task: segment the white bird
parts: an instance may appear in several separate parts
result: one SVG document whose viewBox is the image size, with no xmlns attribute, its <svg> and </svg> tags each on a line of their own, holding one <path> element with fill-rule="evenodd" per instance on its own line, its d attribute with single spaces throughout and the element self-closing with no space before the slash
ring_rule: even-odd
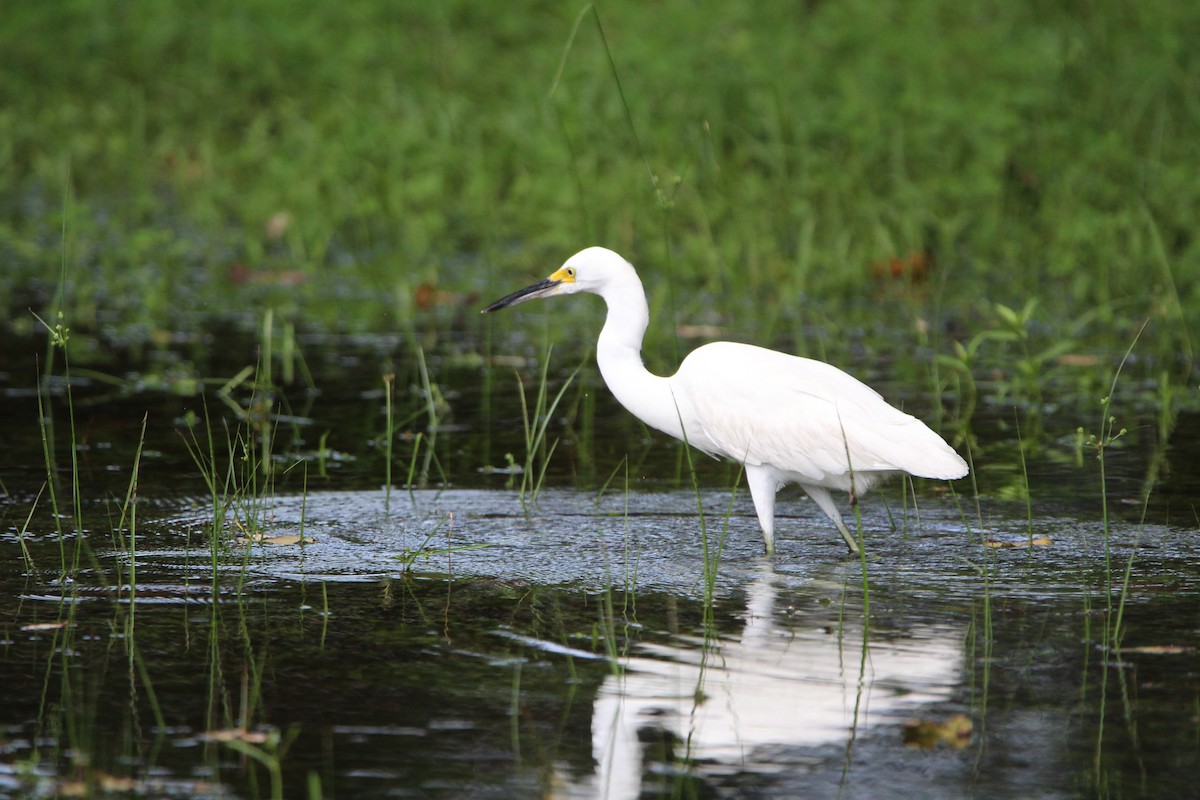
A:
<svg viewBox="0 0 1200 800">
<path fill-rule="evenodd" d="M 601 247 L 590 247 L 574 255 L 546 279 L 504 297 L 482 310 L 488 313 L 536 298 L 585 292 L 601 295 L 607 305 L 607 317 L 597 343 L 597 363 L 608 388 L 625 408 L 649 426 L 683 441 L 710 455 L 742 463 L 769 555 L 774 553 L 774 511 L 776 492 L 787 484 L 798 483 L 836 525 L 851 552 L 859 551 L 854 537 L 843 522 L 830 490 L 849 491 L 852 503 L 882 479 L 901 473 L 936 479 L 958 479 L 969 473 L 966 462 L 940 437 L 919 420 L 891 406 L 877 392 L 845 372 L 826 363 L 740 343 L 716 342 L 701 346 L 686 357 L 674 375 L 662 378 L 645 369 L 640 350 L 650 317 L 644 289 L 634 267 L 619 254 Z"/>
</svg>

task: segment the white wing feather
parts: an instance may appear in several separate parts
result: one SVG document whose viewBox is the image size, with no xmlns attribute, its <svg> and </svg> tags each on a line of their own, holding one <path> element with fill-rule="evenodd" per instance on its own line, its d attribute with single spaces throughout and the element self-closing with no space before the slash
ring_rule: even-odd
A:
<svg viewBox="0 0 1200 800">
<path fill-rule="evenodd" d="M 800 480 L 818 485 L 847 474 L 851 466 L 856 473 L 902 471 L 923 477 L 949 479 L 965 476 L 968 466 L 946 442 L 919 420 L 889 405 L 879 394 L 855 378 L 831 365 L 745 344 L 722 342 L 702 346 L 687 357 L 671 381 L 675 392 L 684 394 L 708 443 L 701 448 L 748 465 L 769 465 Z"/>
</svg>

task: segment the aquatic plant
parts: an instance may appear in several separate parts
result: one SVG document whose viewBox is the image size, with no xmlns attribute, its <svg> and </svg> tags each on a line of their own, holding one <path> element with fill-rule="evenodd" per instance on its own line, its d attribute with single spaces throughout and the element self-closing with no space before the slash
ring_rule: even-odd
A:
<svg viewBox="0 0 1200 800">
<path fill-rule="evenodd" d="M 1101 644 L 1105 651 L 1111 651 L 1119 658 L 1124 634 L 1123 619 L 1136 552 L 1136 538 L 1131 548 L 1123 569 L 1119 574 L 1119 584 L 1114 584 L 1113 539 L 1114 532 L 1111 527 L 1106 460 L 1107 452 L 1128 431 L 1124 428 L 1116 429 L 1116 417 L 1112 412 L 1113 399 L 1120 376 L 1149 321 L 1148 319 L 1134 337 L 1114 371 L 1108 393 L 1100 401 L 1101 415 L 1098 433 L 1087 435 L 1087 443 L 1094 452 L 1099 469 L 1099 492 L 1103 541 L 1104 595 L 1103 636 Z M 1109 691 L 1110 669 L 1103 669 L 1100 680 L 1098 723 L 1095 739 L 1092 780 L 1096 786 L 1102 786 L 1106 780 L 1103 772 L 1106 713 Z M 1122 700 L 1125 704 L 1126 718 L 1129 718 L 1129 701 L 1124 670 L 1117 670 Z M 1148 493 L 1143 501 L 1143 514 L 1149 498 Z"/>
<path fill-rule="evenodd" d="M 390 507 L 390 500 L 392 484 L 391 472 L 392 468 L 392 452 L 395 433 L 393 426 L 393 397 L 395 378 L 395 373 L 384 373 L 383 380 L 385 395 L 385 477 L 384 481 L 385 491 L 385 507 Z M 411 486 L 412 478 L 410 469 L 409 485 Z M 416 447 L 414 449 L 414 465 L 415 463 Z"/>
<path fill-rule="evenodd" d="M 423 348 L 419 346 L 416 349 L 416 360 L 420 376 L 421 396 L 424 402 L 424 409 L 427 416 L 427 423 L 425 431 L 426 442 L 424 459 L 418 479 L 421 486 L 428 482 L 431 464 L 436 463 L 436 445 L 438 429 L 446 404 L 438 385 L 431 380 Z M 419 447 L 419 441 L 414 447 L 414 461 Z M 444 484 L 448 477 L 441 471 L 441 479 Z M 412 482 L 410 473 L 410 487 Z M 438 465 L 440 471 L 442 466 Z"/>
<path fill-rule="evenodd" d="M 548 373 L 552 348 L 548 348 L 542 364 L 537 393 L 532 409 L 528 402 L 525 384 L 519 372 L 515 372 L 518 384 L 525 446 L 525 459 L 521 474 L 519 493 L 523 508 L 527 501 L 535 503 L 541 490 L 551 458 L 559 443 L 558 437 L 547 445 L 547 434 L 549 426 L 561 401 L 582 367 L 578 365 L 562 383 L 552 400 L 549 396 Z"/>
</svg>

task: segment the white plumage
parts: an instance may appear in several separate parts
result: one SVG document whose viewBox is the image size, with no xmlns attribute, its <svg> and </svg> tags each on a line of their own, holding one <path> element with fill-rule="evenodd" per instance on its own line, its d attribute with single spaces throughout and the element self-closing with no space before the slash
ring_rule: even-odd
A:
<svg viewBox="0 0 1200 800">
<path fill-rule="evenodd" d="M 649 316 L 644 290 L 635 269 L 617 253 L 596 246 L 577 253 L 547 279 L 505 297 L 484 309 L 487 313 L 537 297 L 588 292 L 602 296 L 609 310 L 597 344 L 597 361 L 605 382 L 621 404 L 645 423 L 714 456 L 743 463 L 768 553 L 774 553 L 774 507 L 776 491 L 786 484 L 798 483 L 837 526 L 851 551 L 857 551 L 856 540 L 844 524 L 830 490 L 848 491 L 857 498 L 887 476 L 900 473 L 936 479 L 956 479 L 967 475 L 967 465 L 949 445 L 921 421 L 889 405 L 876 391 L 830 364 L 744 344 L 717 341 L 689 353 L 673 376 L 659 378 L 645 369 L 640 352 Z"/>
</svg>

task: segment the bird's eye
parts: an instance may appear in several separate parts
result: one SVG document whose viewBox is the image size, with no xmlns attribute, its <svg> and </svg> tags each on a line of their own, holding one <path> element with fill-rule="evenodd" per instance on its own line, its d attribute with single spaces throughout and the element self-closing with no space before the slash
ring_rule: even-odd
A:
<svg viewBox="0 0 1200 800">
<path fill-rule="evenodd" d="M 575 278 L 576 272 L 573 267 L 567 267 L 565 271 L 568 278 Z"/>
</svg>

